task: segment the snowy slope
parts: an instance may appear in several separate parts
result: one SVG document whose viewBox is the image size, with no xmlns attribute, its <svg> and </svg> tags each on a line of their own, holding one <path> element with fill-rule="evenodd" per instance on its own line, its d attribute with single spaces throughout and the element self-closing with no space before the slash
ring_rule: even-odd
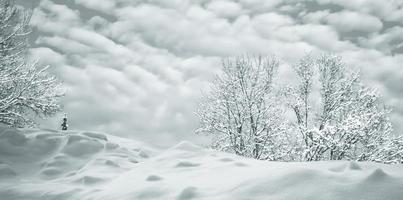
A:
<svg viewBox="0 0 403 200">
<path fill-rule="evenodd" d="M 111 200 L 159 199 L 164 200 L 175 199 L 250 200 L 254 199 L 287 200 L 302 200 L 329 199 L 333 200 L 360 199 L 398 200 L 403 198 L 403 165 L 387 165 L 372 163 L 339 162 L 287 163 L 258 161 L 239 157 L 229 154 L 204 149 L 187 142 L 183 142 L 169 149 L 157 152 L 145 144 L 104 134 L 85 132 L 67 132 L 64 136 L 59 132 L 40 130 L 27 130 L 17 131 L 13 129 L 0 128 L 0 200 L 29 199 L 44 199 Z"/>
<path fill-rule="evenodd" d="M 0 200 L 41 199 L 81 199 L 81 195 L 92 192 L 97 190 L 96 186 L 106 183 L 122 173 L 132 169 L 139 162 L 141 162 L 152 154 L 154 150 L 139 142 L 134 141 L 94 132 L 77 132 L 67 131 L 63 133 L 49 130 L 40 130 L 34 129 L 18 130 L 4 127 L 0 127 Z"/>
</svg>

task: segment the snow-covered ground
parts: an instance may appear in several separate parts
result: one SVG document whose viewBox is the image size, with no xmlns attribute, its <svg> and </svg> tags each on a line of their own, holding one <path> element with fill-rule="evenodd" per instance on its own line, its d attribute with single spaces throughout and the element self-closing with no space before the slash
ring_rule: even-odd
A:
<svg viewBox="0 0 403 200">
<path fill-rule="evenodd" d="M 183 142 L 167 150 L 156 150 L 143 143 L 99 133 L 74 131 L 58 132 L 48 130 L 30 129 L 18 130 L 0 127 L 0 200 L 7 200 L 91 200 L 117 200 L 158 199 L 167 200 L 174 199 L 251 200 L 255 199 L 314 200 L 335 199 L 396 200 L 403 199 L 403 165 L 387 165 L 372 163 L 361 163 L 342 161 L 336 162 L 287 163 L 258 161 L 239 157 L 230 154 L 204 149 L 187 142 Z"/>
</svg>

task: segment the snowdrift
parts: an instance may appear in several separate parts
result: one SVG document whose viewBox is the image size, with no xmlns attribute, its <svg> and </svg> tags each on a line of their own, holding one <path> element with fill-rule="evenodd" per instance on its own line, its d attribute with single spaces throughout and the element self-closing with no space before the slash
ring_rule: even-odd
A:
<svg viewBox="0 0 403 200">
<path fill-rule="evenodd" d="M 0 126 L 0 200 L 4 200 L 67 199 L 85 199 L 80 196 L 97 190 L 95 186 L 104 184 L 126 171 L 133 169 L 136 164 L 148 158 L 155 151 L 142 143 L 96 132 L 81 132 L 67 131 L 61 132 L 49 130 L 29 129 L 18 130 Z"/>
<path fill-rule="evenodd" d="M 396 200 L 403 199 L 403 165 L 386 165 L 374 163 L 361 163 L 344 161 L 338 162 L 288 163 L 258 161 L 201 148 L 185 141 L 165 151 L 157 151 L 143 143 L 99 133 L 87 132 L 58 132 L 47 130 L 35 130 L 31 129 L 19 130 L 0 127 L 0 200 L 34 200 L 38 199 L 71 200 L 129 200 L 137 199 L 188 200 L 192 199 L 223 200 L 252 200 L 256 199 L 285 200 L 346 200 L 350 199 L 381 200 Z"/>
</svg>

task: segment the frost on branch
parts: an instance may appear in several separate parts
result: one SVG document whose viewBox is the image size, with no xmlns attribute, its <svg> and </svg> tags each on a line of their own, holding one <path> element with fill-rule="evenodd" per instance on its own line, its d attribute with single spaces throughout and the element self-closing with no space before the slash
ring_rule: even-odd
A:
<svg viewBox="0 0 403 200">
<path fill-rule="evenodd" d="M 298 81 L 296 87 L 288 87 L 280 89 L 282 96 L 274 89 L 273 78 L 279 65 L 275 58 L 239 57 L 235 59 L 231 59 L 223 61 L 223 74 L 217 77 L 209 93 L 205 95 L 197 113 L 201 121 L 201 128 L 196 132 L 204 132 L 213 136 L 213 148 L 257 159 L 290 161 L 291 160 L 315 161 L 322 160 L 343 160 L 376 161 L 392 163 L 398 163 L 402 161 L 402 138 L 391 138 L 392 125 L 388 115 L 390 111 L 384 104 L 379 94 L 373 89 L 367 87 L 361 82 L 359 73 L 349 71 L 339 56 L 325 55 L 317 58 L 307 55 L 294 66 Z M 287 106 L 296 119 L 294 123 L 288 121 L 283 115 L 286 111 Z"/>
<path fill-rule="evenodd" d="M 365 86 L 361 83 L 359 73 L 349 72 L 340 57 L 329 55 L 324 55 L 315 60 L 309 57 L 303 58 L 299 64 L 295 67 L 299 80 L 299 84 L 292 92 L 287 93 L 294 100 L 289 103 L 297 119 L 297 125 L 304 141 L 304 156 L 306 161 L 321 160 L 339 160 L 343 159 L 356 160 L 371 160 L 374 154 L 386 144 L 387 140 L 390 136 L 392 129 L 391 123 L 388 117 L 389 110 L 385 108 L 379 94 L 372 89 Z M 315 109 L 310 109 L 313 101 L 309 101 L 312 88 L 312 78 L 316 70 L 317 71 L 319 87 L 319 108 Z"/>
<path fill-rule="evenodd" d="M 217 77 L 211 88 L 211 91 L 205 95 L 196 113 L 200 117 L 201 127 L 196 131 L 200 133 L 202 132 L 213 135 L 213 140 L 212 147 L 220 150 L 234 153 L 243 156 L 266 160 L 292 160 L 291 153 L 293 150 L 292 139 L 288 133 L 285 125 L 285 121 L 282 116 L 283 111 L 273 88 L 273 78 L 279 65 L 278 59 L 271 57 L 251 57 L 245 56 L 232 59 L 223 60 L 223 74 Z"/>
<path fill-rule="evenodd" d="M 389 164 L 403 164 L 403 136 L 399 136 L 397 137 L 395 136 L 388 139 L 385 145 L 378 149 L 371 155 L 369 159 L 370 161 L 381 162 Z"/>
<path fill-rule="evenodd" d="M 30 12 L 16 6 L 12 0 L 5 0 L 0 2 L 0 98 L 0 123 L 6 124 L 10 126 L 19 127 L 31 126 L 34 125 L 34 116 L 44 117 L 51 116 L 61 109 L 58 99 L 63 95 L 61 84 L 56 78 L 47 72 L 47 67 L 38 67 L 36 63 L 27 61 L 26 57 L 27 43 L 27 37 L 30 32 L 29 28 Z"/>
</svg>

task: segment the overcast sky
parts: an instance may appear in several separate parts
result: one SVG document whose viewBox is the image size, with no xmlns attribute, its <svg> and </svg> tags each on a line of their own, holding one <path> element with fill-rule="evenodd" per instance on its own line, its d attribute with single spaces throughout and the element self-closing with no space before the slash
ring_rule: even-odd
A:
<svg viewBox="0 0 403 200">
<path fill-rule="evenodd" d="M 403 0 L 308 0 L 304 1 L 290 0 L 239 0 L 235 1 L 217 0 L 147 0 L 37 0 L 21 2 L 34 8 L 32 23 L 34 30 L 30 53 L 33 58 L 40 58 L 40 63 L 51 66 L 51 70 L 64 81 L 68 93 L 63 101 L 65 111 L 69 116 L 70 127 L 74 129 L 95 130 L 123 136 L 146 139 L 155 139 L 158 144 L 172 144 L 179 140 L 188 139 L 195 141 L 200 140 L 193 133 L 198 121 L 193 114 L 200 91 L 205 89 L 215 73 L 220 70 L 220 58 L 246 53 L 263 54 L 275 54 L 281 59 L 282 65 L 287 66 L 306 53 L 312 51 L 322 51 L 338 53 L 352 68 L 360 69 L 367 84 L 378 89 L 385 98 L 387 104 L 393 107 L 394 111 L 391 116 L 397 133 L 403 132 L 403 19 Z M 59 129 L 61 115 L 42 123 L 44 127 Z M 292 72 L 284 66 L 280 72 L 282 79 L 292 79 Z"/>
</svg>

